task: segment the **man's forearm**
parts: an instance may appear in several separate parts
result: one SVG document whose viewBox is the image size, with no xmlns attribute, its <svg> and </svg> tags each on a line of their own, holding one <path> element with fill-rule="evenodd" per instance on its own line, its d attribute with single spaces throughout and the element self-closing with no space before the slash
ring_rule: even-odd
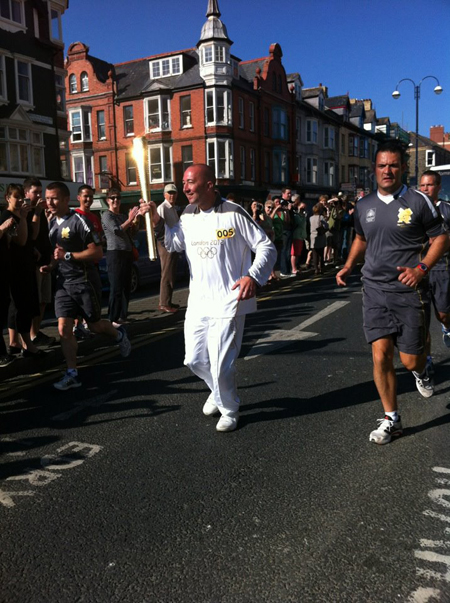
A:
<svg viewBox="0 0 450 603">
<path fill-rule="evenodd" d="M 351 248 L 347 259 L 345 263 L 345 267 L 352 270 L 358 261 L 363 259 L 366 250 L 367 244 L 363 238 L 358 235 L 356 235 Z"/>
<path fill-rule="evenodd" d="M 430 246 L 428 252 L 422 260 L 430 270 L 434 266 L 446 251 L 448 251 L 450 244 L 450 239 L 446 233 L 430 240 Z"/>
</svg>

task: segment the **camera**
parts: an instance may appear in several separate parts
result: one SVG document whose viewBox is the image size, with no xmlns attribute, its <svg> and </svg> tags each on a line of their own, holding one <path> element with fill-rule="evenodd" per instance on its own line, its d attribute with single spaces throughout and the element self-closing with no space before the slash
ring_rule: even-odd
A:
<svg viewBox="0 0 450 603">
<path fill-rule="evenodd" d="M 281 199 L 280 201 L 280 205 L 282 208 L 286 208 L 286 210 L 289 206 L 289 202 L 287 200 Z"/>
<path fill-rule="evenodd" d="M 257 210 L 261 212 L 263 211 L 263 205 L 261 203 L 257 203 Z"/>
</svg>

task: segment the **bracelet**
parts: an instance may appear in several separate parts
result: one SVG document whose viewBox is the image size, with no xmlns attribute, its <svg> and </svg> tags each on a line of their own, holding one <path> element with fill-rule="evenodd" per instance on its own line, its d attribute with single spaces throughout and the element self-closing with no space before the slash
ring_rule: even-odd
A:
<svg viewBox="0 0 450 603">
<path fill-rule="evenodd" d="M 426 274 L 429 272 L 429 268 L 425 263 L 421 262 L 415 267 L 418 269 L 423 273 Z"/>
</svg>

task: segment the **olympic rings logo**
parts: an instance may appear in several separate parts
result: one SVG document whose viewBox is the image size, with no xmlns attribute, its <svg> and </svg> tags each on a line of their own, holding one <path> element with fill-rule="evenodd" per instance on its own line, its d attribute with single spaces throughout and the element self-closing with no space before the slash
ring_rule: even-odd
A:
<svg viewBox="0 0 450 603">
<path fill-rule="evenodd" d="M 208 247 L 204 248 L 198 247 L 197 250 L 198 255 L 203 259 L 209 258 L 210 259 L 214 258 L 215 255 L 216 257 L 217 252 L 217 248 L 213 247 L 208 248 Z"/>
</svg>

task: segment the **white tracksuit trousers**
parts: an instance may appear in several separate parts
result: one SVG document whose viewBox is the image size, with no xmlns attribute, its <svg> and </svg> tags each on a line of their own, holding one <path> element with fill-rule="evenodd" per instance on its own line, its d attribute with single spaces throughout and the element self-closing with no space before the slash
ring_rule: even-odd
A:
<svg viewBox="0 0 450 603">
<path fill-rule="evenodd" d="M 185 331 L 185 347 L 186 351 L 184 363 L 195 375 L 204 380 L 211 391 L 208 401 L 216 403 L 222 415 L 231 415 L 239 410 L 240 401 L 237 393 L 236 374 L 236 363 L 241 347 L 245 322 L 245 314 L 230 318 L 197 318 L 186 316 L 184 331 Z"/>
</svg>

